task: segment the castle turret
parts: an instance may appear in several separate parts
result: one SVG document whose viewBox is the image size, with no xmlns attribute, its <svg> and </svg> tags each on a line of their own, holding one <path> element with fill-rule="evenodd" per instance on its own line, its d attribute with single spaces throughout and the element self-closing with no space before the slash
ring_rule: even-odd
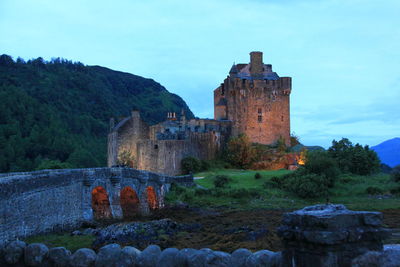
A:
<svg viewBox="0 0 400 267">
<path fill-rule="evenodd" d="M 250 53 L 250 70 L 251 76 L 257 77 L 262 75 L 264 66 L 263 65 L 263 53 L 258 51 L 254 51 Z"/>
</svg>

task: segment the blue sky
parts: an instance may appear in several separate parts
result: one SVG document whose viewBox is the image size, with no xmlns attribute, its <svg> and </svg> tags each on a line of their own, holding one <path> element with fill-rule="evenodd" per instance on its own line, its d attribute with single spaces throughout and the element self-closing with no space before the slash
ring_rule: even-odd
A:
<svg viewBox="0 0 400 267">
<path fill-rule="evenodd" d="M 255 50 L 264 51 L 264 62 L 272 64 L 274 70 L 281 76 L 291 76 L 293 80 L 291 103 L 292 129 L 306 145 L 320 145 L 328 147 L 333 139 L 348 137 L 351 141 L 363 144 L 375 145 L 387 139 L 400 136 L 400 0 L 379 1 L 375 0 L 245 0 L 205 0 L 201 1 L 179 0 L 112 0 L 0 0 L 0 53 L 27 59 L 41 56 L 47 60 L 53 57 L 61 57 L 91 65 L 100 65 L 154 79 L 183 98 L 198 117 L 213 117 L 213 91 L 225 78 L 233 62 L 246 64 L 249 60 L 249 52 Z"/>
</svg>

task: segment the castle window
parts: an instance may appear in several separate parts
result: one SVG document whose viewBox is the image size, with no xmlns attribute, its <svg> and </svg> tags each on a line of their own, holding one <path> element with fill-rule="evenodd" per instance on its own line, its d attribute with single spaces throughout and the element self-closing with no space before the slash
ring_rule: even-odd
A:
<svg viewBox="0 0 400 267">
<path fill-rule="evenodd" d="M 283 123 L 284 119 L 284 116 L 281 116 L 281 120 Z"/>
<path fill-rule="evenodd" d="M 258 113 L 261 114 L 262 114 L 262 108 L 258 108 Z"/>
<path fill-rule="evenodd" d="M 261 123 L 262 121 L 262 115 L 258 115 L 258 122 Z"/>
<path fill-rule="evenodd" d="M 154 147 L 154 149 L 158 149 L 158 144 L 155 144 Z"/>
</svg>

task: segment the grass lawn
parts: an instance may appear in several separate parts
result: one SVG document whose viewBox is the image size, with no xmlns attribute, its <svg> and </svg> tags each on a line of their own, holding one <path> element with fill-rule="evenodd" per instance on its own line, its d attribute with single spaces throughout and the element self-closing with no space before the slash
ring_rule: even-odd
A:
<svg viewBox="0 0 400 267">
<path fill-rule="evenodd" d="M 29 237 L 24 241 L 30 244 L 33 243 L 42 243 L 50 248 L 55 247 L 64 247 L 72 252 L 74 252 L 78 249 L 83 247 L 90 248 L 95 237 L 91 235 L 78 235 L 72 236 L 68 233 L 61 234 L 48 234 Z"/>
<path fill-rule="evenodd" d="M 168 193 L 167 198 L 168 202 L 182 201 L 197 206 L 208 207 L 225 207 L 231 209 L 256 209 L 260 208 L 275 209 L 286 209 L 288 210 L 301 208 L 308 205 L 318 204 L 327 202 L 327 198 L 306 199 L 302 199 L 291 193 L 269 186 L 267 182 L 274 176 L 281 176 L 291 172 L 287 170 L 267 171 L 241 170 L 231 169 L 215 169 L 206 172 L 196 173 L 194 177 L 205 177 L 202 179 L 196 179 L 195 182 L 204 189 L 195 188 L 189 189 L 181 188 Z M 359 210 L 369 210 L 400 209 L 400 200 L 399 196 L 390 195 L 389 191 L 399 185 L 391 181 L 389 175 L 383 174 L 379 174 L 368 176 L 361 176 L 344 174 L 339 177 L 334 187 L 329 191 L 329 202 L 344 204 L 350 209 Z M 216 175 L 225 175 L 231 179 L 224 188 L 215 188 L 214 183 Z M 383 192 L 378 195 L 369 195 L 366 191 L 368 187 L 377 187 Z M 260 174 L 262 178 L 256 179 L 255 177 L 256 172 Z"/>
</svg>

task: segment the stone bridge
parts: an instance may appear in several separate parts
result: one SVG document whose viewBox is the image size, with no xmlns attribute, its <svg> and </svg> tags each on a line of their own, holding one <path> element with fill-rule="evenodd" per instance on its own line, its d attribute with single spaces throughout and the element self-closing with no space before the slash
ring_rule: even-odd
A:
<svg viewBox="0 0 400 267">
<path fill-rule="evenodd" d="M 148 215 L 151 211 L 164 206 L 164 197 L 172 183 L 188 186 L 193 185 L 193 176 L 169 176 L 127 168 L 91 168 L 89 169 L 74 169 L 52 170 L 0 174 L 0 240 L 14 239 L 41 233 L 78 226 L 82 223 L 97 219 L 128 218 L 140 215 Z"/>
</svg>

